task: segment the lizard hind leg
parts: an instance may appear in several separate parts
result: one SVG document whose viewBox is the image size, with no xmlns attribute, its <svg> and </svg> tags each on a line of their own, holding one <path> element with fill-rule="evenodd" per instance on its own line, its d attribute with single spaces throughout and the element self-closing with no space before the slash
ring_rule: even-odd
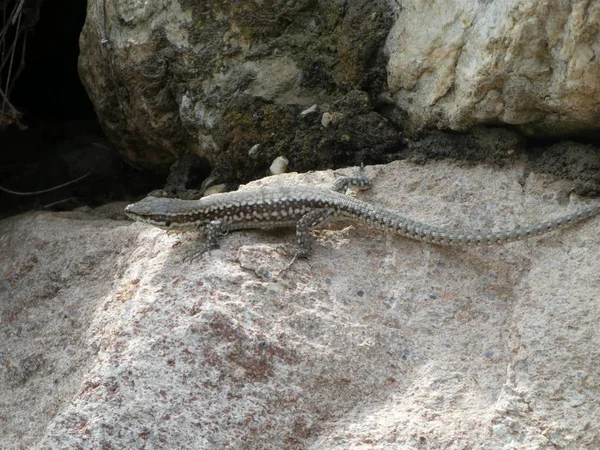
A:
<svg viewBox="0 0 600 450">
<path fill-rule="evenodd" d="M 213 220 L 205 225 L 203 230 L 206 238 L 206 244 L 207 250 L 214 249 L 218 247 L 218 240 L 221 235 L 227 234 L 228 231 L 224 224 L 221 220 Z"/>
<path fill-rule="evenodd" d="M 331 190 L 338 192 L 345 193 L 347 189 L 351 186 L 357 187 L 360 190 L 365 190 L 370 188 L 372 183 L 370 179 L 365 175 L 364 169 L 364 165 L 362 163 L 357 172 L 357 175 L 353 177 L 343 176 L 336 179 L 332 187 L 331 186 Z"/>
<path fill-rule="evenodd" d="M 333 208 L 321 208 L 310 211 L 299 219 L 296 224 L 296 240 L 297 248 L 294 260 L 298 257 L 308 257 L 311 251 L 312 245 L 312 236 L 310 230 L 318 226 L 322 225 L 336 213 Z"/>
</svg>

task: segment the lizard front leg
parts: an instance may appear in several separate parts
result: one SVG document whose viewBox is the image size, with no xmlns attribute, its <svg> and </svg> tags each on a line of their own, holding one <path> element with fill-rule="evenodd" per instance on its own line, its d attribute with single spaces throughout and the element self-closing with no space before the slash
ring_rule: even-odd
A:
<svg viewBox="0 0 600 450">
<path fill-rule="evenodd" d="M 183 259 L 192 262 L 198 257 L 207 252 L 218 247 L 218 240 L 221 235 L 227 234 L 228 230 L 227 228 L 221 220 L 213 220 L 205 225 L 198 227 L 198 231 L 205 235 L 205 243 L 198 249 L 192 252 L 187 256 Z"/>
</svg>

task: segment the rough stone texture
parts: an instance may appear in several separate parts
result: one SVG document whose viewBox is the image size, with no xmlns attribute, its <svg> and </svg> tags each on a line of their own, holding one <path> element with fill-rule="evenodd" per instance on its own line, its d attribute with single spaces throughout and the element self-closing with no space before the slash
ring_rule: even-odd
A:
<svg viewBox="0 0 600 450">
<path fill-rule="evenodd" d="M 147 168 L 166 168 L 181 151 L 191 151 L 206 158 L 222 181 L 247 180 L 264 175 L 275 157 L 287 156 L 291 170 L 301 171 L 338 165 L 347 162 L 374 161 L 378 154 L 399 145 L 399 135 L 374 108 L 372 100 L 385 86 L 384 42 L 392 23 L 391 9 L 385 0 L 336 0 L 328 2 L 275 0 L 253 1 L 189 1 L 135 2 L 119 0 L 111 2 L 90 2 L 80 44 L 79 72 L 107 135 L 129 161 Z M 341 119 L 327 128 L 320 123 L 323 113 L 335 114 Z M 318 106 L 312 114 L 300 114 L 314 104 Z M 248 154 L 258 144 L 260 151 Z"/>
<path fill-rule="evenodd" d="M 600 54 L 600 3 L 591 1 L 537 0 L 478 1 L 472 0 L 388 2 L 384 0 L 337 0 L 329 2 L 273 0 L 242 2 L 238 0 L 194 2 L 187 1 L 137 2 L 118 0 L 114 2 L 89 2 L 86 23 L 81 35 L 80 74 L 108 137 L 128 160 L 139 167 L 165 170 L 182 151 L 200 155 L 218 182 L 246 181 L 265 175 L 274 158 L 286 156 L 292 171 L 304 171 L 363 162 L 386 162 L 403 147 L 399 129 L 405 129 L 411 138 L 430 128 L 465 131 L 478 124 L 511 125 L 528 134 L 542 137 L 583 134 L 589 138 L 600 135 Z"/>
<path fill-rule="evenodd" d="M 455 158 L 472 162 L 503 165 L 514 161 L 514 157 L 520 157 L 526 147 L 526 139 L 517 133 L 503 128 L 491 128 L 478 126 L 473 128 L 470 133 L 451 133 L 438 131 L 430 133 L 421 139 L 410 143 L 409 147 L 411 151 L 410 158 L 415 162 L 424 163 L 433 159 Z M 544 166 L 538 165 L 539 170 L 543 172 Z M 567 175 L 574 175 L 572 172 Z"/>
<path fill-rule="evenodd" d="M 543 137 L 599 128 L 600 119 L 600 82 L 600 1 L 543 0 L 505 0 L 501 1 L 455 0 L 440 2 L 420 0 L 401 1 L 398 18 L 387 41 L 389 86 L 398 106 L 406 112 L 409 126 L 414 132 L 432 126 L 463 131 L 478 123 L 500 123 L 517 125 L 523 131 Z"/>
<path fill-rule="evenodd" d="M 533 170 L 551 173 L 562 178 L 567 178 L 575 180 L 575 192 L 581 195 L 600 195 L 600 149 L 595 146 L 573 142 L 565 141 L 557 143 L 546 149 L 541 149 L 541 154 L 540 158 L 536 160 L 532 166 Z"/>
<path fill-rule="evenodd" d="M 29 449 L 43 435 L 45 427 L 68 405 L 95 361 L 102 336 L 94 331 L 95 317 L 114 288 L 113 284 L 119 280 L 127 263 L 128 250 L 135 241 L 135 234 L 130 232 L 125 221 L 100 219 L 89 213 L 49 213 L 35 212 L 3 220 L 0 224 L 0 375 L 0 446 L 4 449 Z M 111 216 L 110 208 L 102 207 L 103 214 Z"/>
<path fill-rule="evenodd" d="M 233 232 L 222 239 L 221 248 L 190 262 L 182 260 L 195 246 L 193 235 L 176 235 L 129 222 L 101 220 L 84 213 L 31 213 L 0 222 L 0 386 L 0 442 L 8 449 L 168 448 L 361 449 L 407 448 L 565 449 L 600 448 L 599 321 L 600 221 L 596 218 L 572 228 L 529 241 L 491 248 L 443 248 L 344 224 L 315 232 L 317 240 L 312 256 L 281 272 L 291 257 L 292 230 Z M 571 183 L 529 173 L 519 164 L 501 171 L 484 167 L 467 168 L 438 162 L 423 166 L 400 163 L 366 169 L 376 177 L 373 190 L 359 195 L 365 200 L 401 212 L 414 219 L 451 227 L 504 228 L 572 212 L 581 202 L 570 196 Z M 332 173 L 275 176 L 252 184 L 331 183 Z"/>
<path fill-rule="evenodd" d="M 584 144 L 571 141 L 562 141 L 547 147 L 531 147 L 526 138 L 516 132 L 503 128 L 476 126 L 468 133 L 458 133 L 437 131 L 429 133 L 421 139 L 409 143 L 409 150 L 402 155 L 413 162 L 424 164 L 428 161 L 451 158 L 474 164 L 493 164 L 499 167 L 509 164 L 513 164 L 515 160 L 528 160 L 526 171 L 532 170 L 538 173 L 545 173 L 573 181 L 573 191 L 579 195 L 600 195 L 600 148 L 590 144 Z"/>
</svg>

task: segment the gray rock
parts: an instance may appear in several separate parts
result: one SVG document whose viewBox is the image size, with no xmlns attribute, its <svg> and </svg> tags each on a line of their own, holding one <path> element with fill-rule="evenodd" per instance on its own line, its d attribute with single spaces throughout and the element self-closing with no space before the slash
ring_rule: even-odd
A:
<svg viewBox="0 0 600 450">
<path fill-rule="evenodd" d="M 495 1 L 460 0 L 433 5 L 428 1 L 412 1 L 409 6 L 401 10 L 387 41 L 389 86 L 399 108 L 407 112 L 410 128 L 414 131 L 432 127 L 466 130 L 476 124 L 499 123 L 515 125 L 524 132 L 545 137 L 596 129 L 600 112 L 597 100 L 600 96 L 597 19 L 600 14 L 600 2 L 585 2 L 521 0 Z"/>
<path fill-rule="evenodd" d="M 79 73 L 109 139 L 129 161 L 140 167 L 165 169 L 182 150 L 190 151 L 208 160 L 221 182 L 247 180 L 263 176 L 276 156 L 286 156 L 294 170 L 301 171 L 334 166 L 344 162 L 361 163 L 366 153 L 375 156 L 395 148 L 400 144 L 399 131 L 379 125 L 386 121 L 376 110 L 374 100 L 385 84 L 384 42 L 392 23 L 392 12 L 386 0 L 360 0 L 327 2 L 270 0 L 246 3 L 237 1 L 169 2 L 133 3 L 120 0 L 105 7 L 90 3 L 80 41 Z M 301 114 L 314 104 L 330 106 L 331 113 L 343 113 L 347 120 L 323 131 L 317 114 Z M 252 159 L 247 157 L 248 149 L 259 143 L 262 151 Z"/>
<path fill-rule="evenodd" d="M 498 248 L 443 248 L 388 235 L 356 225 L 339 223 L 317 232 L 312 256 L 283 271 L 292 256 L 294 231 L 244 231 L 223 236 L 221 247 L 191 262 L 182 260 L 196 247 L 195 236 L 171 234 L 130 222 L 100 219 L 89 213 L 33 213 L 0 221 L 0 387 L 0 440 L 5 448 L 63 449 L 128 448 L 260 448 L 264 449 L 429 448 L 600 448 L 597 325 L 600 321 L 598 263 L 600 259 L 600 236 L 597 218 L 560 232 Z M 428 223 L 459 228 L 509 228 L 573 211 L 584 202 L 570 195 L 571 183 L 532 173 L 519 164 L 501 170 L 436 162 L 422 167 L 400 162 L 366 169 L 374 179 L 373 190 L 357 194 L 363 199 Z M 303 183 L 330 184 L 334 177 L 331 172 L 274 175 L 241 188 Z"/>
</svg>

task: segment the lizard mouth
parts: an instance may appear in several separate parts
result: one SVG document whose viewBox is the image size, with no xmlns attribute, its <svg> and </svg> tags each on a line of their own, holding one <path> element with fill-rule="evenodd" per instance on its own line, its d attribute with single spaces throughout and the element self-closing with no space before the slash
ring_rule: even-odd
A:
<svg viewBox="0 0 600 450">
<path fill-rule="evenodd" d="M 135 221 L 146 223 L 151 225 L 163 228 L 168 228 L 172 225 L 172 220 L 166 219 L 162 216 L 153 214 L 145 214 L 135 211 L 135 204 L 127 206 L 124 211 L 126 215 L 130 218 Z"/>
<path fill-rule="evenodd" d="M 141 214 L 137 212 L 132 211 L 129 207 L 134 205 L 129 205 L 125 210 L 125 214 L 131 219 L 135 221 L 150 225 L 169 231 L 173 230 L 173 228 L 177 228 L 178 222 L 171 218 L 166 217 L 162 215 L 150 214 Z"/>
</svg>

